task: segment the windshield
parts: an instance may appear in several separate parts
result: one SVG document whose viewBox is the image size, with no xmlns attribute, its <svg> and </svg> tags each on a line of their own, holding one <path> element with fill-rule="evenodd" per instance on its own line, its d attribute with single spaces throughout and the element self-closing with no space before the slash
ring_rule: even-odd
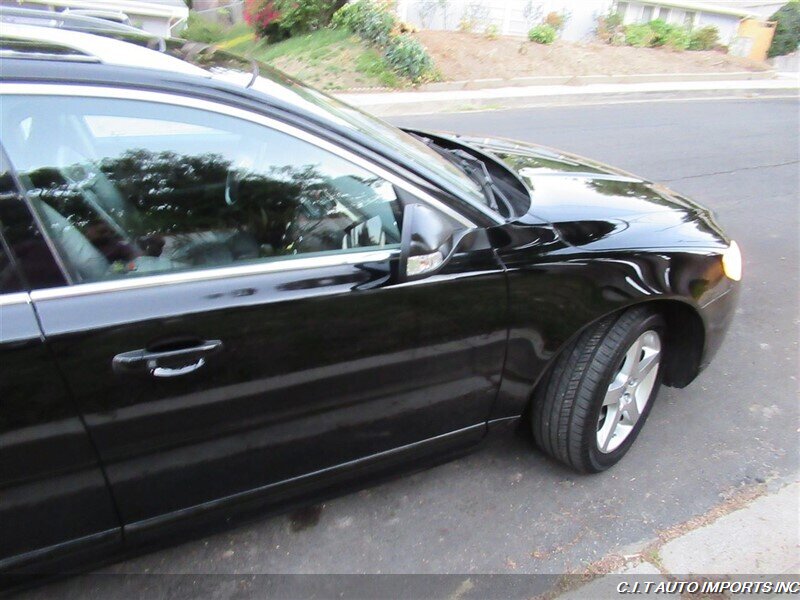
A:
<svg viewBox="0 0 800 600">
<path fill-rule="evenodd" d="M 456 194 L 481 204 L 488 205 L 487 198 L 475 182 L 455 165 L 414 137 L 379 119 L 346 104 L 316 89 L 309 87 L 262 63 L 256 63 L 257 71 L 252 61 L 224 52 L 179 40 L 170 40 L 167 52 L 209 71 L 214 78 L 246 86 L 302 108 L 316 116 L 341 126 L 352 128 L 376 140 L 401 155 L 408 161 L 422 170 L 434 170 Z"/>
</svg>

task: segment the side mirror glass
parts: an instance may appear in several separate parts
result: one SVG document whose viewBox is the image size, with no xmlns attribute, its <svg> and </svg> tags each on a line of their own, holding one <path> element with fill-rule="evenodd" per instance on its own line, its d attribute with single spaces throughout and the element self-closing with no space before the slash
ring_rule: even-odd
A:
<svg viewBox="0 0 800 600">
<path fill-rule="evenodd" d="M 422 204 L 407 204 L 404 210 L 401 246 L 401 258 L 399 268 L 399 277 L 401 281 L 420 279 L 436 272 L 444 265 L 449 258 L 454 248 L 454 238 L 456 231 L 453 226 L 433 210 Z"/>
</svg>

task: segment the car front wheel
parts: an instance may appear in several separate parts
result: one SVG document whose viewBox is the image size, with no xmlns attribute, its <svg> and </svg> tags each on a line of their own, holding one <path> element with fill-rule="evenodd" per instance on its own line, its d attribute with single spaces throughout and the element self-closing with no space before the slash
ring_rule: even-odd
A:
<svg viewBox="0 0 800 600">
<path fill-rule="evenodd" d="M 646 307 L 638 307 L 601 320 L 582 333 L 556 360 L 546 380 L 535 392 L 531 414 L 534 438 L 537 445 L 553 457 L 582 472 L 600 472 L 617 463 L 633 444 L 647 417 L 660 387 L 662 371 L 664 322 L 661 316 Z"/>
</svg>

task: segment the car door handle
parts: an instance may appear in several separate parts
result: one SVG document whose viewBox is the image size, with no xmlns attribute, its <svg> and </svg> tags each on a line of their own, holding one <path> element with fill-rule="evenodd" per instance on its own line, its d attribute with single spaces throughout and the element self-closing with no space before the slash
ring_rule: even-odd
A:
<svg viewBox="0 0 800 600">
<path fill-rule="evenodd" d="M 142 349 L 121 353 L 115 356 L 112 361 L 112 368 L 115 373 L 124 374 L 147 372 L 155 377 L 164 378 L 182 376 L 198 370 L 206 364 L 206 357 L 221 350 L 223 346 L 222 340 L 207 340 L 190 347 L 164 351 L 149 351 Z M 188 364 L 173 365 L 185 358 L 193 361 Z M 163 363 L 174 363 L 168 367 Z"/>
</svg>

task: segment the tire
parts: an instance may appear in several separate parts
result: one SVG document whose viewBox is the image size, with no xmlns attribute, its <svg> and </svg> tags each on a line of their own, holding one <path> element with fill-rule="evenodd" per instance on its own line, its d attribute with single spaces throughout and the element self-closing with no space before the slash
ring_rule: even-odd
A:
<svg viewBox="0 0 800 600">
<path fill-rule="evenodd" d="M 549 455 L 581 472 L 596 473 L 612 467 L 627 453 L 644 424 L 660 387 L 664 361 L 664 319 L 648 307 L 635 307 L 621 314 L 609 316 L 591 326 L 564 350 L 552 366 L 546 379 L 534 392 L 531 414 L 533 436 L 537 446 Z"/>
</svg>

